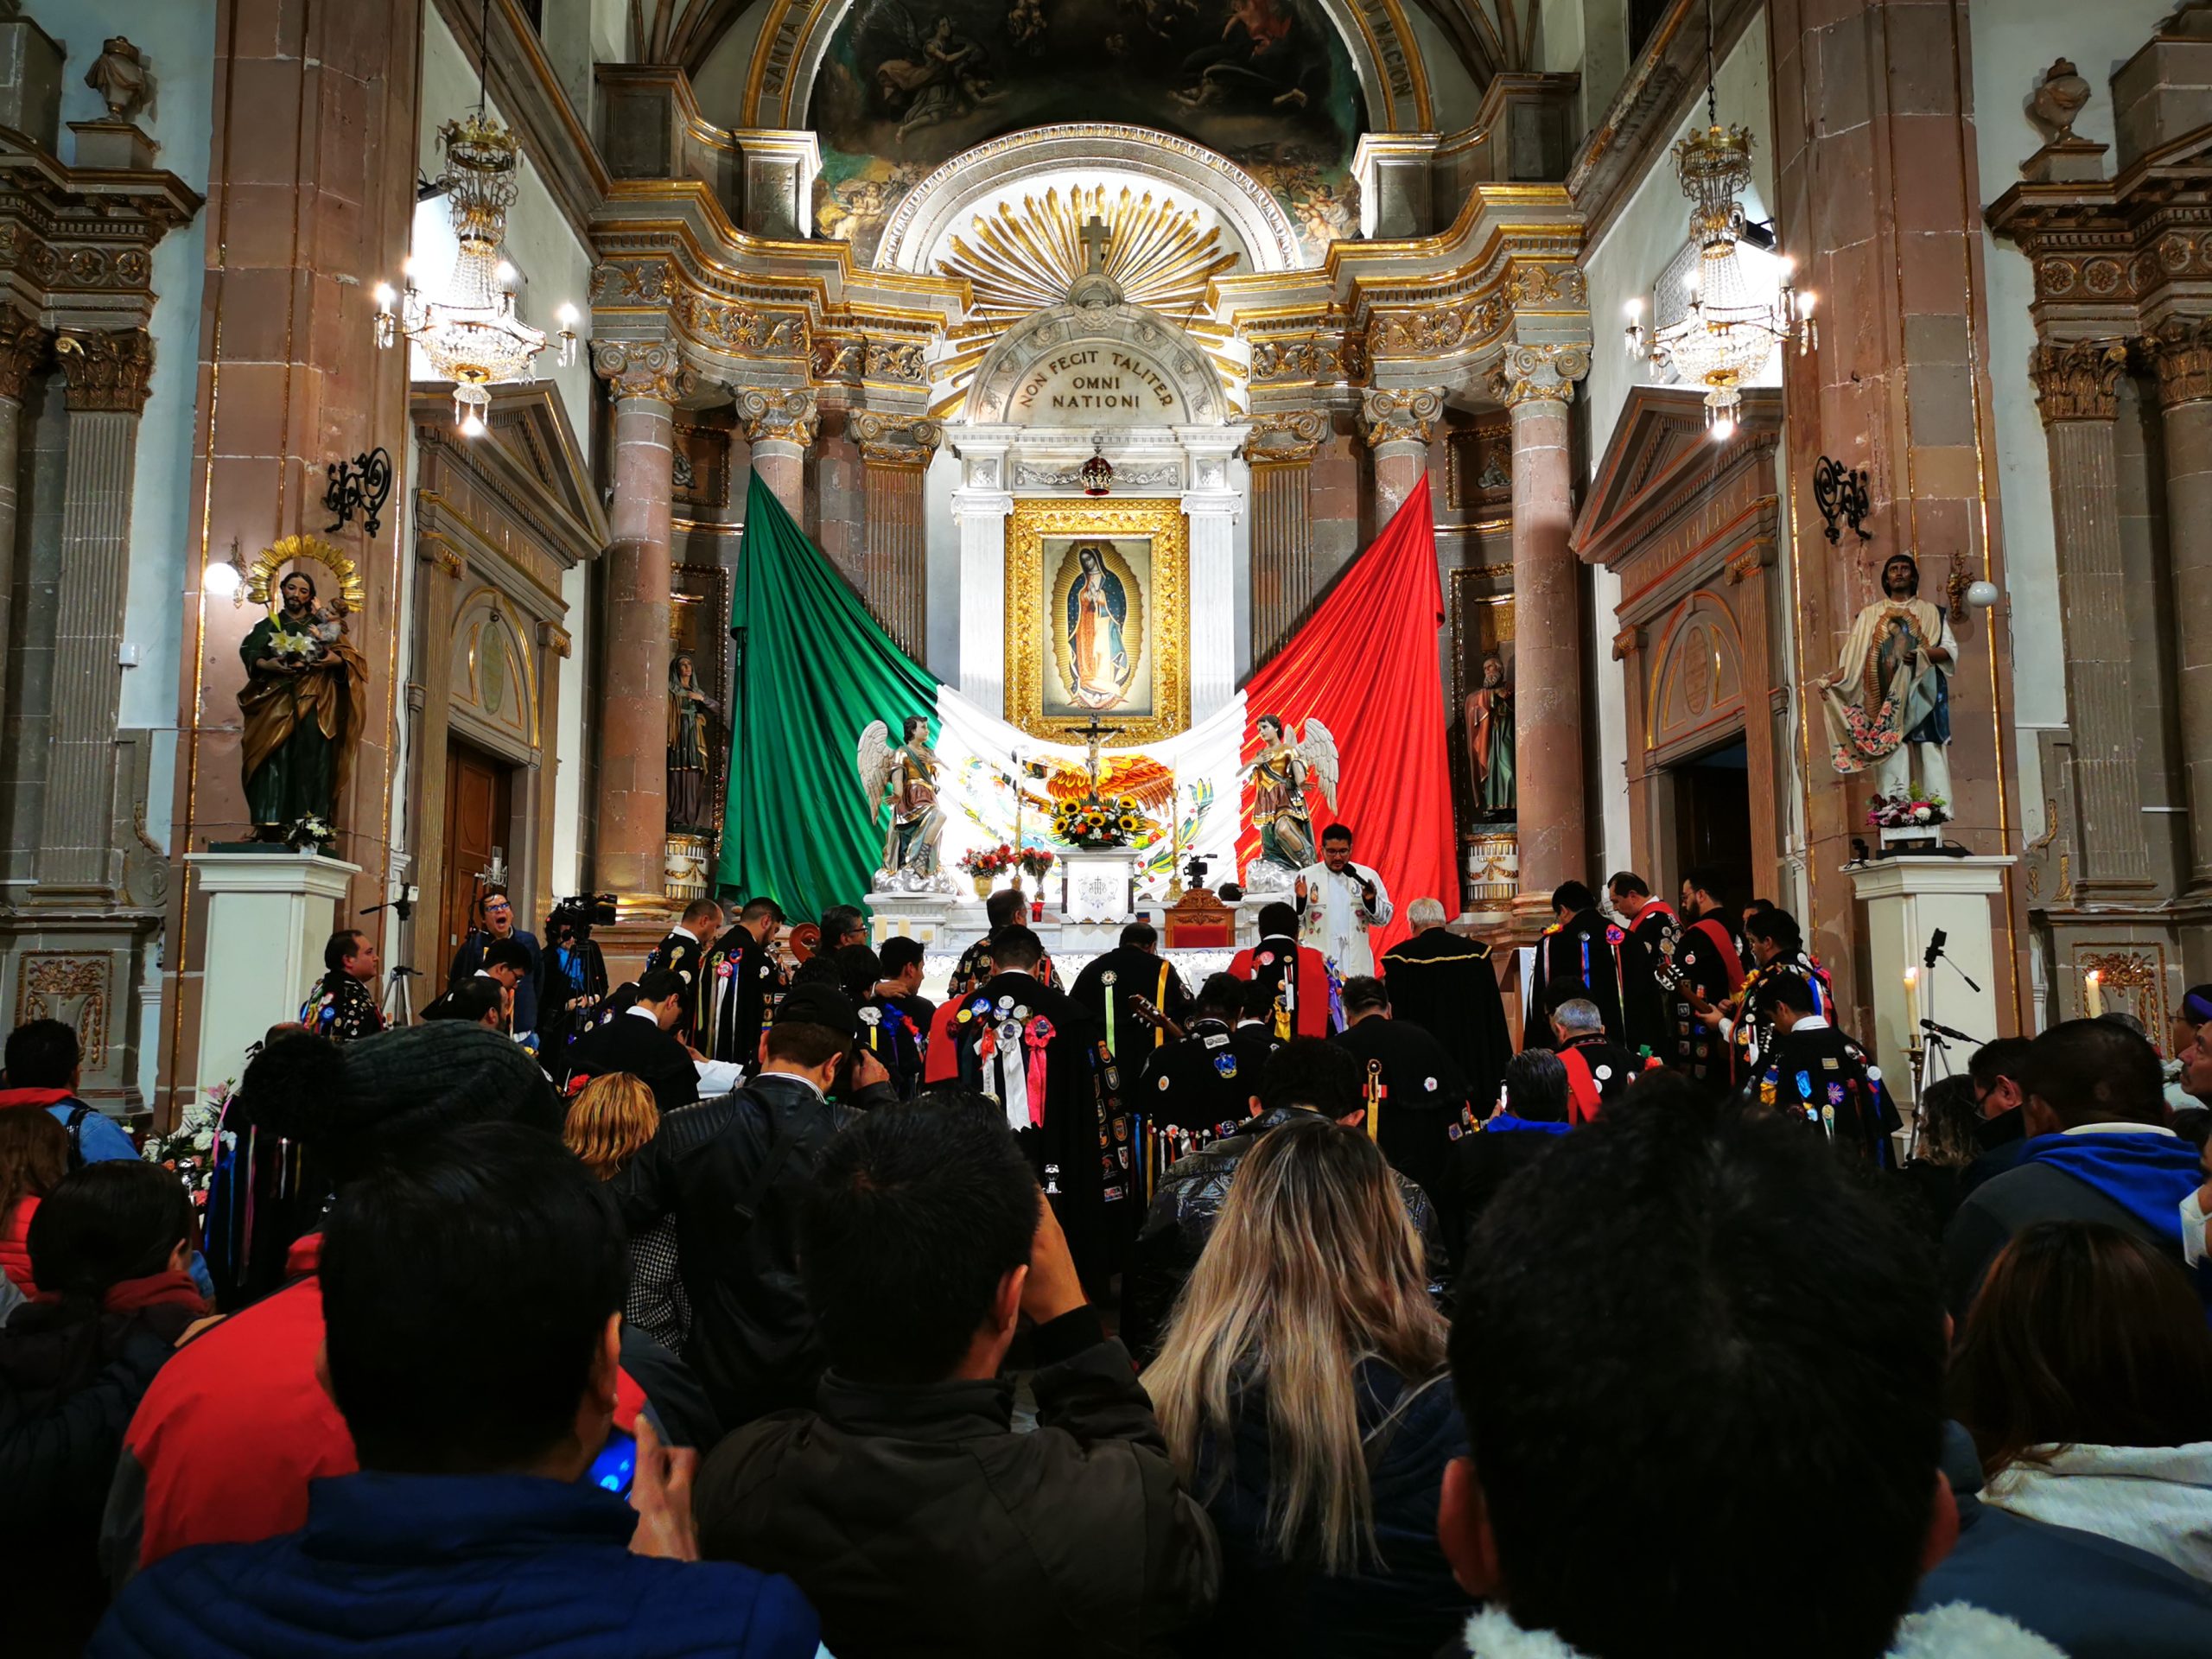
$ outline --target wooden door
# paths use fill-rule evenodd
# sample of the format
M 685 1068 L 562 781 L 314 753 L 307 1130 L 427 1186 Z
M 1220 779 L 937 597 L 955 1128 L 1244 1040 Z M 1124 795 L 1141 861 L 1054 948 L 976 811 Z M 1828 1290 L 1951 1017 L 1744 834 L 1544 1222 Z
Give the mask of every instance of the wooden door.
M 459 741 L 448 741 L 443 828 L 444 871 L 439 912 L 439 948 L 431 969 L 442 976 L 470 926 L 479 920 L 472 907 L 495 867 L 506 868 L 512 810 L 512 768 L 506 764 Z
M 1745 746 L 1741 741 L 1673 768 L 1678 830 L 1676 876 L 1698 865 L 1717 868 L 1726 880 L 1726 901 L 1740 906 L 1753 897 L 1751 848 L 1751 806 Z

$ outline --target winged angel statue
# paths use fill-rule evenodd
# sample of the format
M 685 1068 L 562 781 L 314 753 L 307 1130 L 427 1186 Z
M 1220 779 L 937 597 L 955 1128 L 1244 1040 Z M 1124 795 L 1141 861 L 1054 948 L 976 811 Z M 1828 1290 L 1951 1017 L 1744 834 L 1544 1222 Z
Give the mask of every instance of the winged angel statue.
M 1288 888 L 1299 871 L 1313 862 L 1318 843 L 1313 817 L 1313 802 L 1318 798 L 1324 807 L 1336 799 L 1339 768 L 1337 742 L 1325 723 L 1310 716 L 1295 741 L 1280 715 L 1262 715 L 1256 722 L 1262 752 L 1246 767 L 1244 776 L 1254 786 L 1253 823 L 1260 838 L 1261 855 L 1247 872 L 1246 887 L 1262 892 Z
M 872 824 L 880 817 L 887 799 L 892 808 L 881 863 L 873 883 L 877 891 L 953 891 L 949 879 L 940 871 L 938 847 L 945 823 L 937 800 L 938 759 L 929 743 L 929 721 L 925 716 L 912 715 L 902 722 L 902 742 L 895 748 L 890 744 L 887 723 L 874 720 L 860 734 L 855 760 L 868 800 Z

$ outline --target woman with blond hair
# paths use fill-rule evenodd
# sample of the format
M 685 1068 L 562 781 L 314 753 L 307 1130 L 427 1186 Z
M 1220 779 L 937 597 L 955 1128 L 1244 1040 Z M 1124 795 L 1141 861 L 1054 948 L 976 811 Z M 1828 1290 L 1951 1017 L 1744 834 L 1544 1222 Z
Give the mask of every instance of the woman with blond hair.
M 1224 1553 L 1223 1584 L 1213 1629 L 1194 1635 L 1191 1650 L 1218 1650 L 1226 1635 L 1243 1651 L 1324 1656 L 1430 1656 L 1464 1624 L 1469 1607 L 1435 1541 L 1434 1523 L 1444 1467 L 1469 1447 L 1445 1368 L 1446 1325 L 1428 1297 L 1422 1249 L 1385 1159 L 1365 1136 L 1315 1115 L 1269 1131 L 1238 1168 L 1215 1230 L 1173 1312 L 1158 1360 L 1143 1374 L 1177 1470 L 1213 1518 Z
M 600 1181 L 611 1181 L 655 1135 L 661 1116 L 650 1086 L 630 1073 L 613 1073 L 594 1079 L 582 1089 L 569 1109 L 563 1128 L 563 1141 Z M 677 1242 L 673 1216 L 666 1216 L 630 1241 L 631 1277 L 623 1310 L 625 1323 L 653 1338 L 671 1353 L 682 1357 L 692 1314 L 678 1271 Z

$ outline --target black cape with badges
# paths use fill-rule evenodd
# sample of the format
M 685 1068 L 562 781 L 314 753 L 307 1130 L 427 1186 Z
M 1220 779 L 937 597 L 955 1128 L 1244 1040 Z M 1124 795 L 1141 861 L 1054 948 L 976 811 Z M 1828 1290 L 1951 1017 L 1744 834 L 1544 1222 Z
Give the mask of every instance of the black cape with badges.
M 684 1041 L 690 1041 L 697 1028 L 698 1002 L 706 946 L 681 929 L 671 929 L 645 957 L 644 971 L 666 968 L 680 976 L 688 989 L 673 1035 Z
M 1779 957 L 1749 972 L 1742 986 L 1742 1001 L 1731 1036 L 1737 1076 L 1746 1080 L 1758 1077 L 1777 1041 L 1777 990 L 1783 981 L 1794 979 L 1811 987 L 1814 995 L 1814 1012 L 1824 1018 L 1834 1018 L 1833 988 L 1827 973 L 1802 951 L 1795 959 Z
M 900 1101 L 911 1100 L 920 1089 L 929 1027 L 926 1015 L 918 1024 L 907 999 L 887 996 L 872 996 L 858 1005 L 862 1046 L 884 1065 Z M 932 1007 L 924 1000 L 912 999 L 927 1009 Z
M 1265 1059 L 1281 1045 L 1265 1023 L 1255 1022 L 1233 1029 L 1224 1021 L 1207 1017 L 1193 1022 L 1184 1037 L 1147 1057 L 1132 1101 L 1151 1128 L 1177 1130 L 1179 1137 L 1198 1144 L 1232 1131 L 1250 1116 L 1249 1099 L 1257 1095 Z M 1183 1144 L 1173 1156 L 1193 1148 Z
M 697 1101 L 697 1070 L 688 1052 L 674 1035 L 661 1030 L 656 1021 L 626 1010 L 614 1013 L 582 1034 L 568 1051 L 565 1090 L 571 1096 L 589 1079 L 626 1072 L 643 1081 L 652 1091 L 658 1107 L 664 1113 Z
M 1457 935 L 1442 927 L 1432 927 L 1392 948 L 1382 959 L 1394 1018 L 1419 1026 L 1437 1039 L 1455 1061 L 1474 1101 L 1486 1108 L 1513 1050 L 1490 947 L 1481 942 Z
M 1676 978 L 1669 1005 L 1671 1045 L 1658 1051 L 1662 1058 L 1696 1077 L 1727 1088 L 1734 1082 L 1729 1044 L 1717 1025 L 1709 1024 L 1695 1014 L 1688 997 L 1692 989 L 1715 1007 L 1734 995 L 1744 983 L 1741 936 L 1725 909 L 1717 909 L 1684 925 L 1675 955 Z
M 1649 976 L 1649 964 L 1643 944 L 1592 907 L 1545 931 L 1537 941 L 1524 1009 L 1523 1047 L 1542 1047 L 1550 1046 L 1549 1001 L 1560 985 L 1572 985 L 1573 995 L 1592 1001 L 1601 1013 L 1608 1038 L 1616 1043 L 1630 1044 L 1624 1004 L 1630 985 L 1641 985 Z
M 1646 1048 L 1662 1059 L 1671 1052 L 1673 1033 L 1669 1021 L 1673 990 L 1679 976 L 1675 961 L 1681 939 L 1681 925 L 1675 911 L 1662 901 L 1652 900 L 1639 912 L 1629 929 L 1630 936 L 1643 947 L 1642 961 L 1629 976 L 1624 988 L 1627 1044 L 1631 1048 Z
M 1802 1020 L 1794 1030 L 1776 1034 L 1771 1052 L 1754 1085 L 1760 1103 L 1828 1136 L 1840 1158 L 1878 1168 L 1894 1167 L 1892 1135 L 1902 1122 L 1887 1091 L 1865 1053 L 1845 1033 L 1825 1023 L 1808 1027 Z
M 1043 1049 L 1044 1085 L 1040 1098 L 1029 1100 L 1026 1125 L 1016 1133 L 1058 1216 L 1078 1272 L 1100 1300 L 1107 1277 L 1119 1268 L 1127 1239 L 1141 1215 L 1134 1195 L 1137 1166 L 1128 1119 L 1109 1116 L 1103 1090 L 1103 1042 L 1084 1011 L 1071 997 L 1025 973 L 1004 971 L 960 1000 L 951 1028 L 961 1084 L 1007 1104 L 1007 1066 L 1027 1065 L 1033 1042 Z
M 774 949 L 756 940 L 747 928 L 734 924 L 704 955 L 697 996 L 699 1046 L 711 1058 L 749 1066 L 758 1059 L 760 1038 L 772 1017 L 784 985 Z
M 1650 1062 L 1600 1034 L 1577 1036 L 1559 1046 L 1556 1051 L 1568 1074 L 1570 1124 L 1577 1126 L 1591 1122 L 1611 1106 Z
M 1132 947 L 1118 947 L 1093 959 L 1081 970 L 1069 993 L 1088 1014 L 1106 1047 L 1109 1064 L 1103 1075 L 1109 1113 L 1144 1110 L 1144 1104 L 1132 1096 L 1147 1060 L 1167 1044 L 1166 1033 L 1139 1018 L 1136 1005 L 1147 1002 L 1179 1024 L 1186 1016 L 1192 1000 L 1177 970 L 1158 954 Z
M 1359 1063 L 1368 1101 L 1368 1131 L 1391 1165 L 1425 1190 L 1433 1191 L 1444 1179 L 1451 1141 L 1468 1100 L 1467 1084 L 1454 1061 L 1435 1038 L 1417 1025 L 1378 1014 L 1363 1018 L 1329 1039 L 1348 1050 Z

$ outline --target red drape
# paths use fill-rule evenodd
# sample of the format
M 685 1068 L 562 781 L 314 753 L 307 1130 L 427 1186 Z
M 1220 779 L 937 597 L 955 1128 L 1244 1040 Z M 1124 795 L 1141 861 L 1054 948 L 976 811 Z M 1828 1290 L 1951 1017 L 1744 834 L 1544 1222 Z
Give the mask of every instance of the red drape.
M 1262 715 L 1278 715 L 1297 734 L 1317 715 L 1334 735 L 1341 758 L 1338 794 L 1327 806 L 1312 802 L 1316 834 L 1338 820 L 1355 829 L 1354 860 L 1377 870 L 1394 900 L 1396 918 L 1372 940 L 1376 956 L 1408 934 L 1405 910 L 1417 897 L 1438 898 L 1451 915 L 1460 909 L 1452 849 L 1454 831 L 1438 636 L 1444 620 L 1428 481 L 1424 476 L 1376 541 L 1352 563 L 1309 619 L 1271 659 L 1255 671 L 1246 687 L 1243 760 L 1249 764 L 1261 751 L 1256 723 Z M 1239 868 L 1259 855 L 1249 783 L 1244 788 Z

